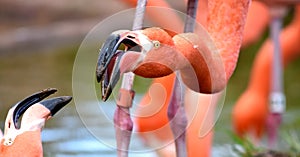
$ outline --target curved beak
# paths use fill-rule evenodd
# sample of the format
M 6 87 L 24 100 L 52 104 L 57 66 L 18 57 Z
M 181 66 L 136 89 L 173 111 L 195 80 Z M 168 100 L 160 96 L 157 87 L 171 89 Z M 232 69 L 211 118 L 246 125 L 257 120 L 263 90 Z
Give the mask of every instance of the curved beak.
M 54 88 L 49 88 L 44 90 L 43 90 L 32 95 L 17 103 L 15 109 L 13 113 L 13 121 L 15 128 L 19 129 L 20 128 L 19 123 L 18 123 L 21 116 L 28 108 L 36 103 L 37 103 L 44 99 L 50 95 L 55 93 L 58 90 Z
M 52 116 L 53 116 L 66 105 L 72 100 L 72 97 L 70 96 L 60 96 L 62 97 L 57 97 L 45 100 L 40 102 L 40 104 L 42 104 L 44 106 L 50 111 L 51 115 Z
M 125 52 L 118 49 L 116 55 L 114 55 L 109 64 L 106 71 L 105 72 L 103 80 L 101 82 L 102 100 L 105 101 L 108 99 L 111 94 L 112 91 L 115 86 L 120 78 L 121 73 L 120 70 L 120 62 L 122 57 Z
M 97 82 L 99 83 L 103 78 L 107 68 L 111 60 L 115 54 L 118 48 L 121 43 L 120 41 L 119 43 L 120 37 L 120 35 L 118 34 L 112 33 L 106 40 L 104 44 L 102 46 L 100 50 L 97 66 L 96 71 Z
M 100 50 L 96 71 L 97 82 L 101 82 L 102 100 L 105 101 L 107 100 L 116 84 L 120 78 L 121 73 L 120 70 L 120 63 L 124 54 L 128 51 L 136 51 L 142 53 L 140 54 L 145 54 L 151 50 L 153 46 L 153 42 L 145 35 L 138 31 L 132 31 L 117 31 L 112 33 L 107 39 Z M 143 57 L 135 61 L 136 65 L 143 60 Z M 124 50 L 118 50 L 121 46 L 122 43 L 124 46 Z

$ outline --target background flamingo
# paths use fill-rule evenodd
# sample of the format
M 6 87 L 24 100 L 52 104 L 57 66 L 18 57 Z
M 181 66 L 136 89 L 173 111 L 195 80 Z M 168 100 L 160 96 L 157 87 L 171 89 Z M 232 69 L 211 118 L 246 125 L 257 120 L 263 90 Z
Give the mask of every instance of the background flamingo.
M 254 65 L 251 72 L 251 77 L 247 88 L 238 100 L 233 110 L 233 123 L 236 131 L 239 135 L 243 136 L 248 133 L 253 137 L 256 141 L 261 138 L 266 128 L 265 128 L 268 112 L 269 114 L 268 103 L 268 97 L 270 89 L 270 81 L 271 69 L 273 50 L 273 45 L 269 38 L 259 51 L 255 60 Z M 280 41 L 282 49 L 283 61 L 285 67 L 287 64 L 298 57 L 299 57 L 300 53 L 299 41 L 300 37 L 300 9 L 297 5 L 295 12 L 294 18 L 290 25 L 283 30 L 280 35 Z M 250 110 L 254 107 L 257 110 Z

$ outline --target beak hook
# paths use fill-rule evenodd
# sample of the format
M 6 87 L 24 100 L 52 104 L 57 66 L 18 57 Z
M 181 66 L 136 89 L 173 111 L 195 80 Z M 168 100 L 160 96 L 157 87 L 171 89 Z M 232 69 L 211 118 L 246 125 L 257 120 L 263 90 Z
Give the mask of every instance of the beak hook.
M 53 116 L 66 105 L 72 100 L 72 97 L 70 96 L 62 96 L 60 97 L 56 97 L 49 99 L 41 101 L 40 104 L 42 104 L 44 106 L 50 111 L 51 115 L 52 116 Z
M 20 128 L 19 123 L 18 124 L 21 115 L 30 107 L 34 104 L 39 102 L 44 99 L 50 95 L 55 93 L 58 90 L 54 88 L 49 88 L 44 90 L 43 90 L 39 92 L 35 93 L 21 101 L 17 103 L 15 109 L 13 113 L 13 121 L 15 128 L 19 129 Z

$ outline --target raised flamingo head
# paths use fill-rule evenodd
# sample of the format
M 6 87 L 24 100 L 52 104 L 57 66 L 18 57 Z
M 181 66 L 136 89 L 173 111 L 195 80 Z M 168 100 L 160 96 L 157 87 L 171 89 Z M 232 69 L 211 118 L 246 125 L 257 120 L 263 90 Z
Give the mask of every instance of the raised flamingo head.
M 23 139 L 17 139 L 22 137 L 22 135 L 28 132 L 36 132 L 40 133 L 41 130 L 44 125 L 46 120 L 47 120 L 55 114 L 67 104 L 71 101 L 72 97 L 66 96 L 57 97 L 42 101 L 43 99 L 56 92 L 57 90 L 52 88 L 48 88 L 32 95 L 19 102 L 10 109 L 6 118 L 5 125 L 4 135 L 1 141 L 0 147 L 3 154 L 5 153 L 5 146 L 7 149 L 11 149 L 13 150 L 6 153 L 15 153 L 11 151 L 13 151 L 19 147 L 14 148 L 14 145 L 20 145 L 19 140 L 20 142 Z M 34 143 L 40 143 L 40 141 L 30 141 Z M 25 145 L 28 143 L 23 143 L 21 145 Z M 22 115 L 22 121 L 20 119 Z

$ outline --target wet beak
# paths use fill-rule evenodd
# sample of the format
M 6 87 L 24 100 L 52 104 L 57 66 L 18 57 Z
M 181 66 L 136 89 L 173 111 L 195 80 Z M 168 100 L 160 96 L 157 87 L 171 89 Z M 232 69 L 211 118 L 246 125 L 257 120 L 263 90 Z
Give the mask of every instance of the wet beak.
M 72 100 L 72 97 L 70 96 L 60 96 L 62 97 L 57 97 L 45 100 L 39 103 L 42 104 L 44 106 L 50 111 L 51 115 L 52 116 L 53 116 L 66 105 Z
M 19 129 L 20 128 L 19 123 L 18 123 L 21 116 L 27 109 L 36 103 L 37 103 L 44 99 L 50 95 L 55 93 L 58 90 L 54 88 L 49 88 L 44 90 L 43 90 L 32 95 L 17 103 L 15 109 L 13 113 L 13 121 L 15 128 Z
M 100 50 L 96 71 L 97 82 L 101 82 L 102 100 L 105 101 L 109 98 L 110 94 L 120 78 L 121 73 L 120 69 L 121 63 L 122 58 L 127 51 L 130 50 L 137 51 L 143 54 L 147 53 L 153 47 L 153 43 L 144 35 L 139 32 L 135 31 L 118 31 L 111 34 L 107 39 Z M 125 46 L 124 50 L 118 50 L 121 44 Z M 135 66 L 144 59 L 140 58 L 136 62 Z M 145 55 L 140 55 L 143 56 Z

